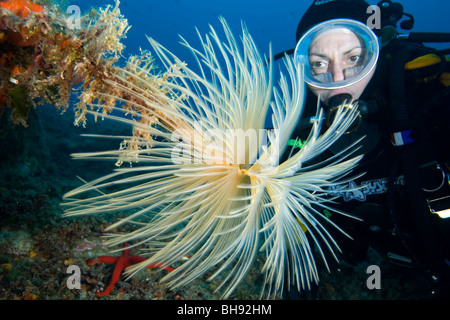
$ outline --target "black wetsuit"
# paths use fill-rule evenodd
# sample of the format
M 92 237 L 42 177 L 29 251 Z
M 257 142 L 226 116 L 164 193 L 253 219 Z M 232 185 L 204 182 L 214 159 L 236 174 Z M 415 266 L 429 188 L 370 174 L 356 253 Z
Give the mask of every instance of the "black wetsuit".
M 336 208 L 363 219 L 362 222 L 335 213 L 330 218 L 356 240 L 350 240 L 337 232 L 333 235 L 341 247 L 348 262 L 359 262 L 365 259 L 369 245 L 393 262 L 421 268 L 432 277 L 439 277 L 444 286 L 449 283 L 450 273 L 450 218 L 443 219 L 430 212 L 427 201 L 450 196 L 450 99 L 449 90 L 437 79 L 424 81 L 425 76 L 437 74 L 435 68 L 439 68 L 438 75 L 444 69 L 449 71 L 449 63 L 445 66 L 434 66 L 428 70 L 421 69 L 404 72 L 405 94 L 408 120 L 400 126 L 405 130 L 411 143 L 395 146 L 391 135 L 393 130 L 399 130 L 395 122 L 397 117 L 391 100 L 396 98 L 391 75 L 395 54 L 405 45 L 400 43 L 384 50 L 380 56 L 376 72 L 360 99 L 369 105 L 362 122 L 356 131 L 341 138 L 333 148 L 321 156 L 327 158 L 360 136 L 367 135 L 362 143 L 364 156 L 352 174 L 357 177 L 360 172 L 365 174 L 341 187 L 330 187 L 330 196 L 336 197 Z M 317 101 L 314 95 L 309 91 L 303 119 L 314 115 Z M 427 53 L 428 49 L 421 46 L 413 46 L 409 51 L 409 60 Z M 297 129 L 292 138 L 306 138 L 307 130 Z M 403 153 L 406 149 L 408 157 Z

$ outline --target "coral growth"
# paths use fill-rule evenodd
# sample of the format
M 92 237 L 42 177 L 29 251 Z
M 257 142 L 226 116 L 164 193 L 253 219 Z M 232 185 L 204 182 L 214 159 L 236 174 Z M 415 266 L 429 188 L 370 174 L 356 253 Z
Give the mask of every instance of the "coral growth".
M 68 107 L 73 87 L 83 82 L 83 90 L 80 98 L 82 102 L 79 107 L 80 111 L 86 106 L 82 103 L 91 103 L 96 99 L 90 92 L 103 89 L 103 79 L 108 77 L 108 70 L 117 60 L 124 47 L 121 41 L 129 28 L 127 21 L 121 16 L 117 1 L 115 7 L 108 6 L 104 9 L 94 10 L 79 18 L 79 27 L 69 26 L 67 14 L 61 11 L 59 6 L 48 4 L 44 6 L 25 0 L 11 0 L 0 4 L 0 110 L 7 106 L 13 110 L 11 116 L 14 123 L 26 124 L 27 116 L 30 108 L 40 102 L 46 102 L 64 110 Z M 84 121 L 82 110 L 80 112 L 78 121 Z
M 44 7 L 38 4 L 36 4 L 28 0 L 8 0 L 8 1 L 0 3 L 0 7 L 3 9 L 10 11 L 22 19 L 26 18 L 29 16 L 30 12 L 42 12 L 44 11 Z

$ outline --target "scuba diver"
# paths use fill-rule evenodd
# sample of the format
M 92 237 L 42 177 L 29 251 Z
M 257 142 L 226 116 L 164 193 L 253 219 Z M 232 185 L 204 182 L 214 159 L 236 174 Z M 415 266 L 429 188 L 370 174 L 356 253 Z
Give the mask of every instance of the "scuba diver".
M 375 12 L 365 0 L 316 0 L 308 9 L 299 23 L 296 34 L 297 45 L 287 53 L 294 53 L 294 61 L 304 64 L 307 95 L 304 116 L 305 121 L 300 121 L 291 139 L 293 148 L 302 147 L 294 142 L 306 138 L 319 100 L 328 120 L 333 118 L 333 110 L 345 101 L 356 101 L 361 115 L 341 139 L 327 151 L 329 157 L 362 138 L 358 152 L 365 155 L 354 172 L 355 178 L 346 187 L 329 190 L 330 196 L 335 197 L 335 207 L 362 219 L 360 221 L 337 215 L 329 217 L 352 236 L 354 240 L 335 234 L 346 261 L 355 264 L 364 261 L 370 246 L 390 262 L 420 270 L 429 282 L 431 297 L 442 298 L 450 296 L 450 65 L 449 50 L 436 50 L 423 44 L 429 42 L 450 42 L 450 33 L 420 33 L 400 34 L 397 30 L 397 22 L 403 30 L 410 30 L 415 22 L 413 16 L 404 12 L 401 4 L 390 1 L 380 1 L 377 6 L 379 10 L 379 24 L 373 22 Z M 296 295 L 287 291 L 286 298 Z M 285 55 L 281 52 L 275 59 Z

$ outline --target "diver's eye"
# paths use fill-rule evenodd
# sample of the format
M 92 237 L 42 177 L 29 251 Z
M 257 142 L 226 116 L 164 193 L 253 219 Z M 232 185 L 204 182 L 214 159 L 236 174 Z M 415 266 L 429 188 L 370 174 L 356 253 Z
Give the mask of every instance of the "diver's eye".
M 359 63 L 361 59 L 361 56 L 359 55 L 354 55 L 350 57 L 349 58 L 349 63 L 355 65 Z
M 322 73 L 326 72 L 328 68 L 328 63 L 325 61 L 321 60 L 319 61 L 312 61 L 310 64 L 311 67 L 313 72 L 316 74 Z

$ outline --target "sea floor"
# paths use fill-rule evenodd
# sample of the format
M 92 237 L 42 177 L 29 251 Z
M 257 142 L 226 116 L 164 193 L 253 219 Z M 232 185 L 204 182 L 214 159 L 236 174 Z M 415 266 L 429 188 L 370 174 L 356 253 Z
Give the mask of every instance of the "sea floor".
M 70 158 L 70 153 L 90 150 L 116 148 L 121 141 L 115 141 L 113 145 L 106 145 L 105 141 L 80 137 L 80 133 L 104 132 L 111 128 L 106 121 L 94 125 L 92 119 L 86 129 L 73 126 L 73 115 L 69 111 L 63 114 L 48 106 L 41 106 L 31 112 L 28 121 L 29 128 L 12 125 L 6 112 L 0 118 L 0 268 L 0 300 L 7 300 L 142 300 L 214 300 L 220 298 L 220 292 L 215 292 L 220 282 L 209 281 L 201 278 L 190 286 L 172 290 L 159 281 L 167 271 L 156 269 L 148 269 L 129 279 L 122 277 L 111 294 L 105 297 L 98 297 L 96 292 L 108 286 L 114 267 L 103 263 L 87 266 L 85 260 L 101 255 L 120 255 L 120 253 L 111 253 L 104 245 L 101 237 L 104 230 L 112 221 L 112 217 L 97 216 L 74 218 L 63 218 L 60 204 L 64 193 L 79 185 L 78 175 L 87 180 L 97 175 L 110 172 L 115 164 L 78 162 Z M 343 262 L 329 273 L 322 268 L 320 272 L 320 285 L 311 292 L 298 295 L 293 292 L 285 297 L 296 299 L 327 300 L 384 300 L 429 299 L 428 286 L 419 273 L 413 270 L 389 265 L 383 261 L 377 253 L 371 250 L 367 260 L 357 265 L 351 265 Z M 230 299 L 258 300 L 264 278 L 261 273 L 262 259 L 258 259 L 251 271 Z M 370 290 L 367 286 L 367 267 L 372 264 L 380 265 L 381 271 L 381 288 Z M 73 274 L 67 270 L 72 264 L 81 268 L 81 289 L 69 289 L 67 279 Z M 116 134 L 128 134 L 127 129 L 113 126 Z

